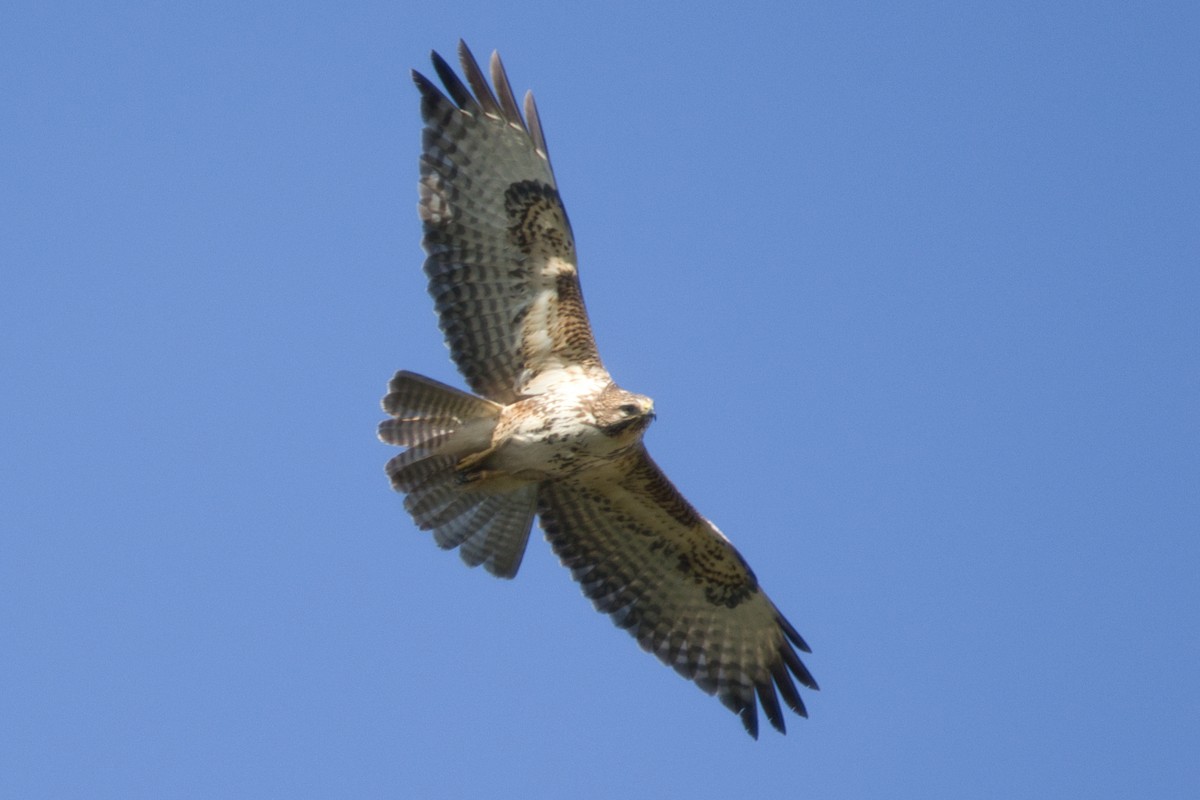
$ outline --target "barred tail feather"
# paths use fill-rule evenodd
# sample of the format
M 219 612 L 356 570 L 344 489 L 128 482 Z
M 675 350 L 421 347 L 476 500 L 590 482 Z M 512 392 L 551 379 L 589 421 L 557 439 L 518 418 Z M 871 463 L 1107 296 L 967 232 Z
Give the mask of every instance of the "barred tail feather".
M 419 528 L 432 531 L 437 544 L 444 549 L 459 548 L 461 558 L 471 566 L 483 565 L 491 574 L 511 579 L 516 574 L 523 557 L 536 508 L 537 484 L 502 480 L 464 481 L 456 468 L 463 457 L 488 449 L 502 406 L 417 374 L 401 371 L 391 380 L 382 408 L 394 417 L 379 424 L 379 437 L 382 441 L 409 448 L 389 461 L 385 468 L 395 490 L 406 494 L 404 505 Z
M 501 495 L 494 495 L 475 507 L 471 520 L 482 519 L 462 541 L 459 553 L 464 562 L 473 567 L 482 564 L 488 572 L 498 577 L 511 578 L 516 575 L 524 554 L 536 509 L 537 484 L 525 484 L 518 489 Z
M 379 439 L 390 444 L 430 450 L 435 442 L 446 445 L 439 438 L 455 434 L 456 441 L 445 448 L 471 452 L 486 448 L 490 443 L 490 436 L 502 409 L 500 405 L 415 373 L 400 370 L 391 380 L 382 403 L 383 410 L 394 418 L 379 424 Z

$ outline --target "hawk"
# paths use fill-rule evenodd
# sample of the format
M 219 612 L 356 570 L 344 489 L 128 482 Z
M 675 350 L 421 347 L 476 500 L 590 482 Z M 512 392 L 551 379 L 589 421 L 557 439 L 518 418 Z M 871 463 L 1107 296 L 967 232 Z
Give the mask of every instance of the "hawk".
M 748 733 L 758 738 L 758 704 L 776 730 L 786 732 L 780 700 L 796 714 L 808 716 L 794 681 L 815 690 L 818 686 L 796 652 L 811 649 L 761 589 L 750 567 L 725 536 L 681 495 L 647 453 L 642 437 L 655 416 L 651 399 L 618 387 L 601 362 L 585 310 L 571 228 L 557 188 L 533 94 L 525 94 L 523 115 L 497 53 L 491 56 L 491 84 L 464 42 L 458 43 L 464 81 L 435 51 L 431 60 L 445 91 L 414 70 L 424 123 L 419 192 L 428 285 L 451 356 L 474 394 L 404 370 L 395 375 L 381 404 L 390 417 L 377 430 L 382 442 L 407 448 L 387 463 L 386 471 L 418 528 L 431 531 L 438 546 L 458 549 L 464 561 L 507 579 L 517 574 L 535 515 L 554 551 L 598 609 L 637 638 L 638 643 L 739 715 Z

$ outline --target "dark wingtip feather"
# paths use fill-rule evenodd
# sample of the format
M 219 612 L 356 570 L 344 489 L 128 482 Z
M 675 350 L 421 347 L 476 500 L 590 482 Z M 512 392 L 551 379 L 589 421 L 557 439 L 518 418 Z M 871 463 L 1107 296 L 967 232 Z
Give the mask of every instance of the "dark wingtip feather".
M 772 726 L 781 733 L 786 734 L 786 726 L 773 681 L 769 675 L 754 685 L 759 699 L 759 703 Z
M 492 116 L 499 117 L 503 116 L 501 109 L 476 58 L 464 41 L 460 39 L 458 46 L 459 59 L 465 76 L 484 112 Z
M 791 624 L 783 615 L 776 612 L 776 619 L 782 630 L 790 641 L 803 652 L 808 653 L 812 652 L 810 647 Z
M 756 708 L 753 701 L 743 707 L 739 713 L 742 722 L 746 730 L 753 739 L 758 740 L 758 720 Z
M 465 83 L 443 57 L 435 51 L 431 51 L 431 60 L 438 76 L 445 87 L 445 91 L 414 69 L 412 76 L 431 112 L 438 101 L 445 101 L 470 114 L 483 114 L 503 119 L 527 131 L 537 150 L 549 163 L 549 156 L 544 131 L 532 92 L 527 92 L 520 106 L 517 102 L 498 52 L 493 52 L 490 61 L 490 82 L 466 42 L 460 39 L 457 47 Z
M 780 652 L 788 668 L 804 686 L 814 690 L 819 690 L 819 687 L 809 671 L 792 648 L 786 645 L 780 647 Z
M 772 676 L 780 694 L 789 708 L 794 712 L 803 717 L 808 717 L 805 705 L 786 667 L 780 660 L 770 666 Z
M 444 99 L 444 96 L 437 86 L 423 74 L 415 69 L 409 71 L 413 81 L 424 98 L 431 96 Z
M 519 126 L 523 129 L 528 130 L 518 106 L 504 67 L 498 52 L 493 50 L 490 63 L 492 81 L 495 87 L 498 99 L 505 118 L 510 122 Z
M 528 129 L 536 147 L 542 155 L 549 161 L 548 147 L 545 140 L 544 131 L 532 91 L 528 91 L 524 98 L 525 117 Z
M 427 122 L 439 116 L 441 109 L 454 107 L 451 102 L 433 82 L 420 72 L 412 70 L 412 78 L 421 95 L 421 115 Z
M 450 65 L 434 50 L 431 57 L 434 67 L 443 84 L 458 107 L 463 110 L 474 114 L 480 112 L 480 107 L 475 98 Z

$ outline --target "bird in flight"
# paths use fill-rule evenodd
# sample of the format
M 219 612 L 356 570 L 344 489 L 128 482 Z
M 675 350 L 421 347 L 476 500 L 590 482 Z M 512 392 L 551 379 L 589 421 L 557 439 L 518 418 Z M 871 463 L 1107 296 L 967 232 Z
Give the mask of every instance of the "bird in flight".
M 617 386 L 601 361 L 583 302 L 572 231 L 552 171 L 542 127 L 532 94 L 525 94 L 523 114 L 497 53 L 491 56 L 489 81 L 464 42 L 458 43 L 463 79 L 435 51 L 431 60 L 444 89 L 414 70 L 424 125 L 419 190 L 428 286 L 450 354 L 473 394 L 404 370 L 393 376 L 381 405 L 389 417 L 377 429 L 382 442 L 407 448 L 387 463 L 386 471 L 418 528 L 431 531 L 438 546 L 459 549 L 463 561 L 508 579 L 517 573 L 536 514 L 553 550 L 598 609 L 637 638 L 638 643 L 739 715 L 747 731 L 757 739 L 759 704 L 775 729 L 786 732 L 780 700 L 797 715 L 808 716 L 794 681 L 815 690 L 818 686 L 796 651 L 810 652 L 808 645 L 764 593 L 750 567 L 725 536 L 681 495 L 647 453 L 642 437 L 655 416 L 651 399 Z

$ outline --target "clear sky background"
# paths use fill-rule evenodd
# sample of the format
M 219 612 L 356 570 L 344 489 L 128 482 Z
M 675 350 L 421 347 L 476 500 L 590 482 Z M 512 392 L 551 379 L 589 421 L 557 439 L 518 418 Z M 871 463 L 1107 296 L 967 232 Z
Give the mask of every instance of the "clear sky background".
M 13 798 L 418 797 L 1194 798 L 1200 795 L 1200 14 L 1196 3 L 391 3 L 27 3 L 0 13 L 0 526 L 0 796 Z M 589 604 L 536 532 L 515 582 L 471 570 L 412 526 L 382 471 L 393 451 L 375 440 L 379 398 L 392 371 L 406 367 L 458 385 L 424 289 L 415 202 L 420 122 L 409 71 L 462 37 L 482 56 L 499 47 L 518 91 L 534 88 L 579 247 L 583 284 L 602 353 L 619 382 L 657 400 L 649 448 L 686 495 L 734 539 L 771 595 L 813 646 L 810 716 L 752 742 L 733 715 L 645 653 Z

